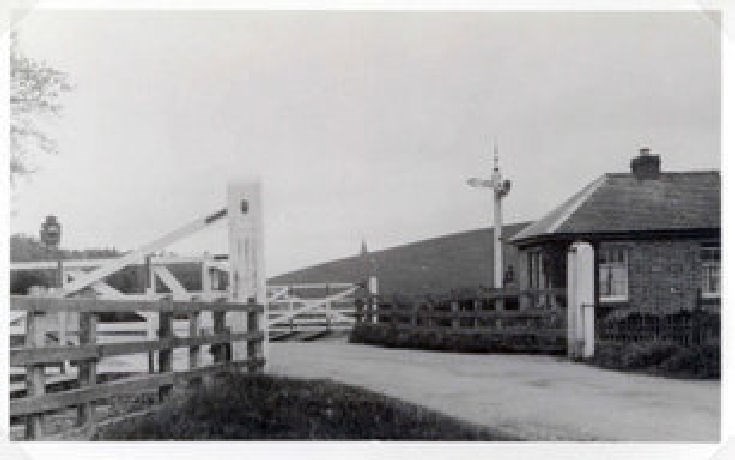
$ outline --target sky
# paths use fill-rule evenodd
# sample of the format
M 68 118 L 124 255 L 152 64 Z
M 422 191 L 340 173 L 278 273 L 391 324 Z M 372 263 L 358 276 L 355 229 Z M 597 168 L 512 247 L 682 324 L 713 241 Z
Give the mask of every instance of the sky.
M 65 96 L 63 117 L 43 124 L 60 143 L 58 156 L 37 158 L 39 171 L 12 192 L 10 232 L 36 235 L 45 215 L 56 214 L 63 226 L 62 247 L 133 249 L 181 225 L 224 207 L 227 181 L 244 176 L 260 176 L 264 187 L 266 272 L 271 275 L 358 253 L 363 238 L 372 251 L 492 224 L 492 193 L 466 186 L 466 178 L 491 175 L 493 142 L 497 142 L 502 172 L 513 184 L 504 204 L 505 222 L 535 220 L 604 172 L 627 172 L 630 159 L 645 145 L 661 156 L 663 170 L 720 169 L 720 29 L 712 16 L 698 12 L 664 13 L 413 12 L 63 11 L 33 10 L 15 24 L 23 52 L 69 73 L 75 90 Z M 227 251 L 226 224 L 170 246 L 170 250 L 183 254 Z

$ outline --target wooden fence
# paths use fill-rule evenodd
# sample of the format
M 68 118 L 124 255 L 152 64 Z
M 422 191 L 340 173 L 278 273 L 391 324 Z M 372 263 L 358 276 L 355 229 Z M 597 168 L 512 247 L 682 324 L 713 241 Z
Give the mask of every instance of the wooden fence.
M 442 337 L 465 336 L 489 342 L 501 342 L 508 348 L 519 351 L 564 352 L 566 345 L 566 308 L 543 309 L 539 308 L 521 310 L 517 306 L 519 296 L 564 295 L 566 290 L 547 289 L 543 290 L 495 290 L 479 296 L 446 296 L 440 299 L 424 297 L 403 298 L 395 297 L 374 297 L 358 304 L 358 322 L 355 337 L 372 329 L 392 330 L 399 334 L 427 335 L 432 334 Z M 411 346 L 410 339 L 400 341 L 402 345 Z M 513 305 L 513 309 L 502 308 L 502 304 Z
M 26 342 L 24 346 L 10 349 L 10 366 L 24 366 L 27 380 L 25 397 L 11 399 L 9 409 L 11 419 L 25 419 L 25 439 L 49 439 L 44 434 L 44 418 L 48 413 L 76 407 L 77 430 L 88 435 L 93 433 L 96 425 L 95 414 L 95 401 L 127 394 L 150 391 L 157 392 L 157 402 L 165 401 L 174 387 L 200 383 L 211 384 L 217 374 L 228 371 L 256 371 L 262 368 L 265 362 L 258 346 L 265 338 L 258 322 L 258 315 L 264 310 L 262 305 L 222 302 L 209 302 L 158 300 L 152 301 L 107 300 L 82 298 L 60 299 L 22 296 L 10 296 L 10 310 L 26 312 Z M 157 340 L 116 343 L 96 343 L 97 315 L 105 312 L 156 312 L 159 316 L 159 327 Z M 147 352 L 151 358 L 156 350 L 158 358 L 157 372 L 150 361 L 149 372 L 141 375 L 102 382 L 98 379 L 97 364 L 101 358 Z M 41 316 L 58 312 L 74 312 L 79 314 L 79 344 L 48 346 Z M 77 368 L 77 383 L 73 388 L 55 392 L 47 392 L 46 368 L 68 362 Z M 247 331 L 234 333 L 229 331 L 225 324 L 226 312 L 241 312 L 247 314 Z M 174 372 L 172 354 L 175 348 L 189 348 L 187 370 Z M 189 323 L 188 337 L 175 336 L 173 332 L 174 315 L 186 317 Z M 232 345 L 237 342 L 247 343 L 247 359 L 238 361 L 232 360 Z M 213 365 L 201 365 L 200 347 L 212 345 Z M 212 333 L 207 333 L 200 327 L 202 312 L 211 312 L 213 321 Z

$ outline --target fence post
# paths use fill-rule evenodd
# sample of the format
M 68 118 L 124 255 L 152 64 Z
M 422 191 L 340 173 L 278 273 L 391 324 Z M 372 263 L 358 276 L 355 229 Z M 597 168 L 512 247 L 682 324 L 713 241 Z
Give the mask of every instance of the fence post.
M 57 312 L 58 336 L 58 342 L 59 346 L 63 346 L 67 345 L 68 327 L 68 312 L 64 311 Z M 61 361 L 59 364 L 59 372 L 62 374 L 66 374 L 67 370 L 67 361 Z
M 263 366 L 256 361 L 262 356 L 262 345 L 265 337 L 261 340 L 247 340 L 247 368 L 248 372 L 255 372 L 262 371 Z M 247 313 L 248 317 L 247 322 L 247 333 L 252 334 L 259 332 L 259 324 L 260 314 L 256 311 L 251 311 Z M 252 306 L 256 304 L 251 301 Z
M 200 311 L 194 311 L 189 314 L 189 337 L 195 337 L 199 336 L 199 321 Z M 191 345 L 189 349 L 189 370 L 192 371 L 196 369 L 200 366 L 200 361 L 199 357 L 200 353 L 200 347 L 197 345 Z
M 460 322 L 458 313 L 459 313 L 459 300 L 450 300 L 450 308 L 452 313 L 451 322 L 451 326 L 454 331 L 458 330 L 460 326 Z
M 214 365 L 220 365 L 226 362 L 228 352 L 227 347 L 230 344 L 219 343 L 210 345 L 210 352 L 213 356 Z M 215 335 L 226 333 L 226 312 L 222 311 L 212 311 L 213 333 Z M 217 369 L 216 371 L 204 373 L 202 376 L 202 381 L 205 387 L 212 388 L 216 380 Z
M 163 311 L 163 308 L 160 313 L 159 336 L 159 341 L 163 341 L 169 339 L 173 336 L 173 311 Z M 172 372 L 172 348 L 160 348 L 158 357 L 159 371 L 161 373 L 168 373 Z M 164 385 L 159 388 L 159 401 L 162 402 L 168 397 L 171 391 L 171 385 Z M 166 308 L 170 305 L 166 301 Z
M 26 328 L 26 347 L 30 348 L 43 347 L 45 344 L 45 333 L 41 319 L 42 313 L 27 311 Z M 45 369 L 43 364 L 36 363 L 31 365 L 26 366 L 26 386 L 27 396 L 31 397 L 45 394 Z M 41 438 L 43 435 L 43 425 L 44 419 L 42 413 L 36 414 L 28 415 L 26 419 L 26 439 L 32 440 Z
M 703 314 L 701 298 L 701 288 L 697 288 L 696 293 L 695 301 L 695 305 L 693 310 L 692 321 L 692 339 L 695 340 L 690 343 L 699 345 L 703 343 L 703 331 L 702 324 Z
M 355 311 L 356 309 L 355 324 L 359 325 L 363 323 L 363 316 L 364 312 L 362 300 L 358 299 L 355 302 Z
M 148 253 L 145 257 L 145 269 L 147 276 L 147 283 L 145 289 L 145 294 L 151 300 L 155 298 L 156 294 L 156 276 L 152 264 L 152 255 Z M 146 321 L 148 329 L 147 334 L 147 340 L 157 340 L 158 324 L 160 321 L 160 316 L 156 313 L 150 313 L 146 315 Z M 148 352 L 148 373 L 155 373 L 155 361 L 156 353 L 153 349 Z
M 294 328 L 293 324 L 294 324 L 293 318 L 292 314 L 294 309 L 294 303 L 292 299 L 292 291 L 291 287 L 289 287 L 287 293 L 288 299 L 288 303 L 289 325 L 289 332 L 293 332 Z
M 213 311 L 213 331 L 215 335 L 224 334 L 227 332 L 226 323 L 226 311 Z M 227 359 L 228 351 L 227 349 L 229 344 L 220 343 L 215 345 L 214 362 L 217 364 L 223 364 Z
M 472 310 L 475 314 L 475 318 L 473 322 L 471 323 L 474 325 L 475 329 L 480 329 L 480 312 L 482 312 L 482 300 L 478 298 L 475 298 L 472 302 Z
M 324 303 L 325 309 L 325 314 L 326 330 L 329 332 L 331 328 L 331 320 L 330 322 L 331 314 L 331 302 L 332 301 L 328 300 Z M 328 284 L 327 286 L 327 297 L 328 295 Z
M 95 313 L 86 313 L 80 313 L 80 318 L 79 339 L 80 345 L 87 344 L 92 344 L 96 342 L 96 328 L 97 318 Z M 80 388 L 91 387 L 97 385 L 97 365 L 95 359 L 80 361 L 78 368 L 78 376 Z M 92 400 L 77 407 L 77 422 L 79 426 L 85 427 L 91 434 L 95 425 L 95 409 L 96 403 Z

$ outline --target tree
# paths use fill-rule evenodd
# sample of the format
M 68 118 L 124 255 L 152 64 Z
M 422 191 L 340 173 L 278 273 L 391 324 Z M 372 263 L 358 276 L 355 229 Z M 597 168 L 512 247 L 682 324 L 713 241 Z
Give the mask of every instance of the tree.
M 38 118 L 44 116 L 59 116 L 62 109 L 60 95 L 71 90 L 67 74 L 40 62 L 24 56 L 18 47 L 16 34 L 12 34 L 10 38 L 10 184 L 14 185 L 17 177 L 35 172 L 31 159 L 34 153 L 51 154 L 59 153 L 56 140 L 48 136 L 38 125 Z

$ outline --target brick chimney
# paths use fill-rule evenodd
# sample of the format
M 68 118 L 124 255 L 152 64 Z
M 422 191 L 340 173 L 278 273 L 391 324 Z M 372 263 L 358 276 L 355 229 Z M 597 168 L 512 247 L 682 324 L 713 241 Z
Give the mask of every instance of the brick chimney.
M 650 148 L 645 147 L 640 149 L 639 155 L 630 161 L 630 166 L 631 172 L 638 180 L 649 179 L 658 179 L 660 175 L 660 159 L 659 155 L 650 155 Z

